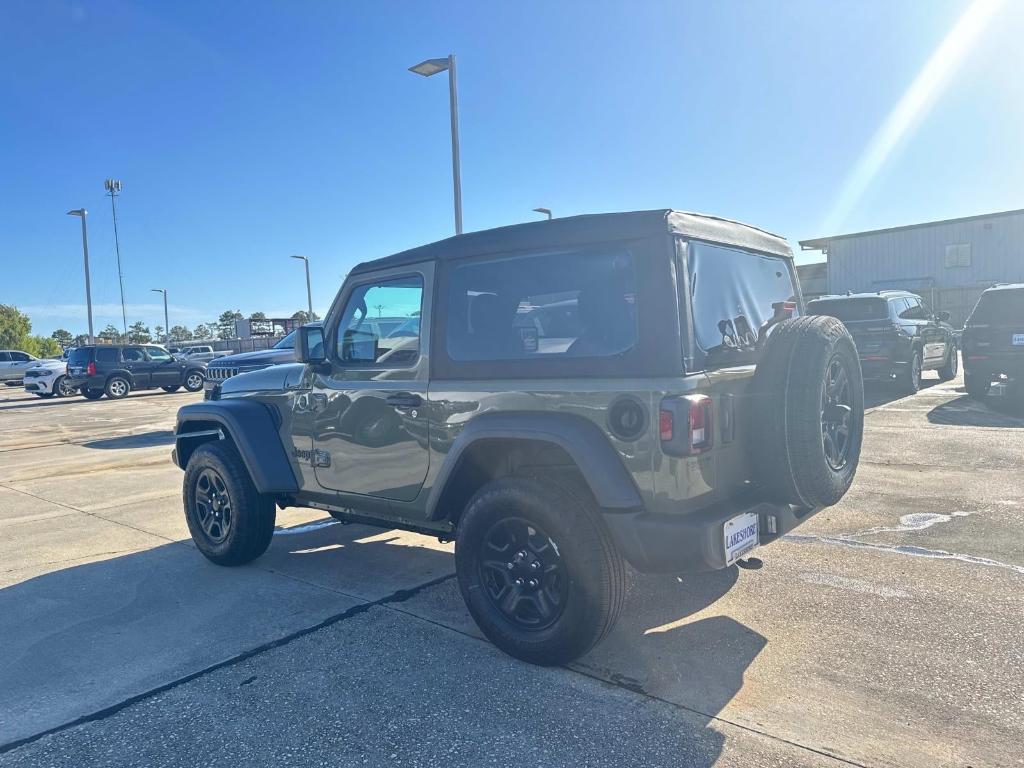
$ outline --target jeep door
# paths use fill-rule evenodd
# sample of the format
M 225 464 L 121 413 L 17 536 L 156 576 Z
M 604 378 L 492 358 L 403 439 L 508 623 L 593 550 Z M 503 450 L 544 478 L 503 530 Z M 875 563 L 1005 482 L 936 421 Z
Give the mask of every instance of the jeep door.
M 319 485 L 330 490 L 402 501 L 415 500 L 426 477 L 429 463 L 427 428 L 428 340 L 430 291 L 433 281 L 433 263 L 376 272 L 370 277 L 352 279 L 341 300 L 330 313 L 324 331 L 329 363 L 313 373 L 310 393 L 313 411 L 313 439 L 315 474 Z M 423 334 L 382 338 L 374 318 L 381 317 L 422 318 Z

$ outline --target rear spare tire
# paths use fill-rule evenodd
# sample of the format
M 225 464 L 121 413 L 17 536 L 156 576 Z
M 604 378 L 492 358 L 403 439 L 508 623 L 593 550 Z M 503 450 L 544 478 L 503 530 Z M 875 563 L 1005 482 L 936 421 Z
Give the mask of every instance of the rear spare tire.
M 844 325 L 837 319 L 824 316 L 804 316 L 780 323 L 767 339 L 752 382 L 748 424 L 755 479 L 771 499 L 809 509 L 837 503 L 851 486 L 859 460 L 863 431 L 864 401 L 862 374 L 855 345 Z

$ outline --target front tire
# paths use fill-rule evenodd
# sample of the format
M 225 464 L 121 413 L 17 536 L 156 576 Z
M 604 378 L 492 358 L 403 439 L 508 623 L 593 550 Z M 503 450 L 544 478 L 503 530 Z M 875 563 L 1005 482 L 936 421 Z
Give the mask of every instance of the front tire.
M 184 380 L 184 386 L 187 391 L 192 392 L 200 391 L 204 385 L 204 377 L 201 372 L 195 370 L 189 371 Z
M 959 365 L 959 360 L 956 346 L 951 344 L 949 348 L 949 352 L 948 357 L 944 364 L 938 371 L 940 380 L 944 382 L 955 379 L 958 373 Z
M 277 511 L 273 499 L 258 493 L 244 464 L 235 448 L 215 440 L 199 446 L 190 457 L 185 471 L 183 497 L 186 519 L 192 538 L 200 552 L 211 561 L 221 566 L 237 566 L 249 562 L 263 554 L 271 542 Z
M 106 396 L 110 399 L 122 399 L 130 393 L 131 389 L 130 382 L 125 378 L 118 376 L 113 376 L 107 383 L 105 389 Z
M 74 388 L 68 385 L 66 376 L 61 376 L 54 382 L 53 391 L 60 397 L 70 397 L 76 394 L 77 390 Z
M 459 521 L 455 553 L 458 582 L 467 607 L 480 629 L 497 647 L 513 657 L 538 665 L 562 665 L 582 656 L 607 635 L 621 611 L 626 589 L 625 567 L 595 504 L 579 494 L 570 493 L 557 484 L 528 477 L 515 476 L 489 482 L 473 497 Z
M 168 393 L 173 393 L 180 389 L 180 385 L 176 385 L 172 386 L 165 386 L 161 388 Z

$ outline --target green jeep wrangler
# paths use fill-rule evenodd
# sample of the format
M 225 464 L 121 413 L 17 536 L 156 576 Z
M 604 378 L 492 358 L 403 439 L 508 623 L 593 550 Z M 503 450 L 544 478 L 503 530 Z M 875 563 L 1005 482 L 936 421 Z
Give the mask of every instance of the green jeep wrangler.
M 276 507 L 311 507 L 346 521 L 410 530 L 454 541 L 458 583 L 469 611 L 487 637 L 512 656 L 538 664 L 563 664 L 590 650 L 612 627 L 624 601 L 627 562 L 638 571 L 676 574 L 733 567 L 755 547 L 772 542 L 843 496 L 855 476 L 863 427 L 863 387 L 857 352 L 840 320 L 805 315 L 791 252 L 782 237 L 717 217 L 661 210 L 555 219 L 466 234 L 356 266 L 347 278 L 321 327 L 305 326 L 297 334 L 296 362 L 238 375 L 218 384 L 207 401 L 185 406 L 178 412 L 174 460 L 184 471 L 184 512 L 197 548 L 214 563 L 239 566 L 263 554 L 273 536 Z M 373 319 L 407 318 L 385 335 Z

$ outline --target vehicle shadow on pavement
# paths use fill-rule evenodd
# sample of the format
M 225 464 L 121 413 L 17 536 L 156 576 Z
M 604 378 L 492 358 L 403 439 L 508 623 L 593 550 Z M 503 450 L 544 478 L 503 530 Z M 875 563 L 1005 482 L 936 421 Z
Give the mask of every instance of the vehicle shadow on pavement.
M 876 408 L 911 395 L 912 394 L 894 383 L 870 381 L 864 384 L 865 404 L 866 409 Z M 921 381 L 920 391 L 923 392 L 932 387 L 942 384 L 941 380 L 929 378 Z
M 927 414 L 928 422 L 935 424 L 962 426 L 998 428 L 1024 428 L 1024 398 L 1015 398 L 1010 396 L 986 397 L 983 402 L 964 395 L 934 408 Z
M 157 430 L 149 432 L 94 440 L 80 445 L 87 448 L 106 450 L 155 447 L 164 445 L 171 446 L 174 442 L 174 430 Z
M 41 408 L 62 406 L 79 407 L 95 407 L 112 403 L 106 396 L 94 401 L 77 395 L 71 397 L 46 399 L 34 398 L 30 400 L 23 399 L 12 399 L 4 404 L 0 404 L 0 411 L 8 410 Z M 152 391 L 133 392 L 125 399 L 146 398 L 167 396 L 167 393 L 158 390 Z
M 723 571 L 681 576 L 637 575 L 620 620 L 607 639 L 572 667 L 617 685 L 667 701 L 687 709 L 707 726 L 742 689 L 746 670 L 768 643 L 765 637 L 726 615 L 697 616 L 710 608 L 733 587 L 738 577 L 738 569 L 734 567 Z M 707 727 L 707 733 L 722 747 L 726 737 Z

